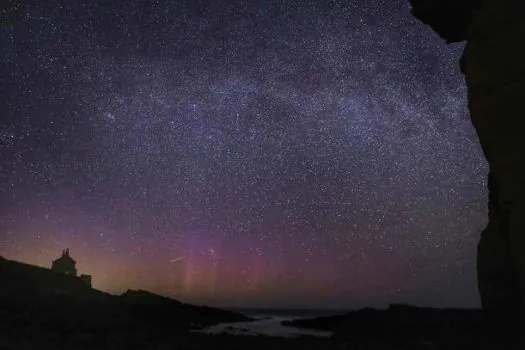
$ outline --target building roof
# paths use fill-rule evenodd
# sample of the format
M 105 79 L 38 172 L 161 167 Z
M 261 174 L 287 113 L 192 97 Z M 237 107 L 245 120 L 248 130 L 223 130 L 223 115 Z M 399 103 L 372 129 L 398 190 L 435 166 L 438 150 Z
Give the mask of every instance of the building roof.
M 65 249 L 64 251 L 63 249 L 62 255 L 61 257 L 53 261 L 53 263 L 57 262 L 62 261 L 70 263 L 76 264 L 76 262 L 69 254 L 69 249 Z

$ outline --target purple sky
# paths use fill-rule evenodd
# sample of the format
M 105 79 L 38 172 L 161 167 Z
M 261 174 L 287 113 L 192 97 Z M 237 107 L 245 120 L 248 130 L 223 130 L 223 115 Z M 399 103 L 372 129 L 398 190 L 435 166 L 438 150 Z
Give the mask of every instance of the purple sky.
M 381 306 L 399 302 L 431 306 L 478 306 L 475 267 L 476 244 L 486 216 L 485 163 L 467 112 L 464 82 L 457 65 L 462 45 L 446 46 L 435 34 L 412 18 L 405 0 L 331 1 L 210 1 L 147 1 L 60 0 L 44 2 L 32 1 L 3 15 L 0 27 L 0 218 L 0 256 L 46 266 L 68 246 L 82 273 L 93 274 L 94 287 L 117 294 L 129 288 L 143 288 L 186 301 L 220 306 L 341 307 Z

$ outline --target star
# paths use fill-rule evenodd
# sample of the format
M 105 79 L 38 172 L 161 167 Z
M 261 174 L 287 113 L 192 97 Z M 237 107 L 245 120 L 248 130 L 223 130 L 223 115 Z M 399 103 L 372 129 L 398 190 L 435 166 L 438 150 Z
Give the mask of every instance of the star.
M 7 24 L 0 25 L 0 70 L 5 73 L 0 82 L 0 255 L 46 267 L 64 248 L 71 248 L 81 272 L 93 275 L 94 287 L 114 294 L 133 288 L 173 295 L 187 302 L 221 306 L 250 305 L 347 308 L 403 302 L 435 306 L 471 307 L 478 304 L 475 276 L 476 243 L 486 220 L 486 165 L 468 115 L 464 79 L 457 64 L 463 45 L 449 46 L 411 17 L 408 2 L 400 0 L 310 1 L 257 2 L 253 1 L 192 1 L 120 2 L 56 0 L 45 4 L 12 9 Z

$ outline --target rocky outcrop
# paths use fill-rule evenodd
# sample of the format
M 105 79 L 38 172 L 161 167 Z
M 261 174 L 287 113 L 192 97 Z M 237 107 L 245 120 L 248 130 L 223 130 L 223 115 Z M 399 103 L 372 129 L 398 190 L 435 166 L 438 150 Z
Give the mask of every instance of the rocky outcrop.
M 185 303 L 149 292 L 141 290 L 129 290 L 118 297 L 119 302 L 125 305 L 144 321 L 150 324 L 169 325 L 170 327 L 176 324 L 181 328 L 200 328 L 209 326 L 220 323 L 239 322 L 247 322 L 253 320 L 241 314 L 220 309 L 203 306 L 198 306 Z
M 300 319 L 283 323 L 285 325 L 318 330 L 335 332 L 335 337 L 351 338 L 376 337 L 406 337 L 412 334 L 425 335 L 429 336 L 439 334 L 444 335 L 452 330 L 463 336 L 477 332 L 480 326 L 479 310 L 469 309 L 444 309 L 420 308 L 407 305 L 392 305 L 388 310 L 379 310 L 368 308 L 350 312 L 346 314 L 308 319 Z
M 468 104 L 473 125 L 490 168 L 489 191 L 489 223 L 482 233 L 478 249 L 478 283 L 483 309 L 505 312 L 502 320 L 511 319 L 509 313 L 521 312 L 525 316 L 525 124 L 523 100 L 525 100 L 525 47 L 522 43 L 525 36 L 525 2 L 521 0 L 478 0 L 470 7 L 468 15 L 464 15 L 464 10 L 450 5 L 451 1 L 458 3 L 472 3 L 472 1 L 411 0 L 414 15 L 437 32 L 448 41 L 468 40 L 462 59 L 462 70 L 465 75 L 468 89 Z M 463 26 L 454 24 L 456 17 L 462 17 Z M 465 35 L 464 25 L 468 28 Z
M 472 9 L 478 4 L 479 0 L 464 0 L 460 1 L 454 0 L 409 0 L 412 6 L 412 14 L 418 19 L 433 29 L 438 35 L 449 43 L 459 42 L 467 39 L 470 25 Z

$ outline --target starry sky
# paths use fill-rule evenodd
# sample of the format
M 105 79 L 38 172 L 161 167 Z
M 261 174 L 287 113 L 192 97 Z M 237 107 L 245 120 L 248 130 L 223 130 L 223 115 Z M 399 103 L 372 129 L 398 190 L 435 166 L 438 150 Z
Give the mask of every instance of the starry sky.
M 441 307 L 478 307 L 475 258 L 478 237 L 486 222 L 486 165 L 467 110 L 466 91 L 458 62 L 463 44 L 448 45 L 411 16 L 405 0 L 227 0 L 125 0 L 58 0 L 54 1 L 14 0 L 0 11 L 0 256 L 48 267 L 64 248 L 69 248 L 80 272 L 93 275 L 94 287 L 112 293 L 141 288 L 189 302 L 218 306 L 338 308 L 383 307 L 392 302 Z

